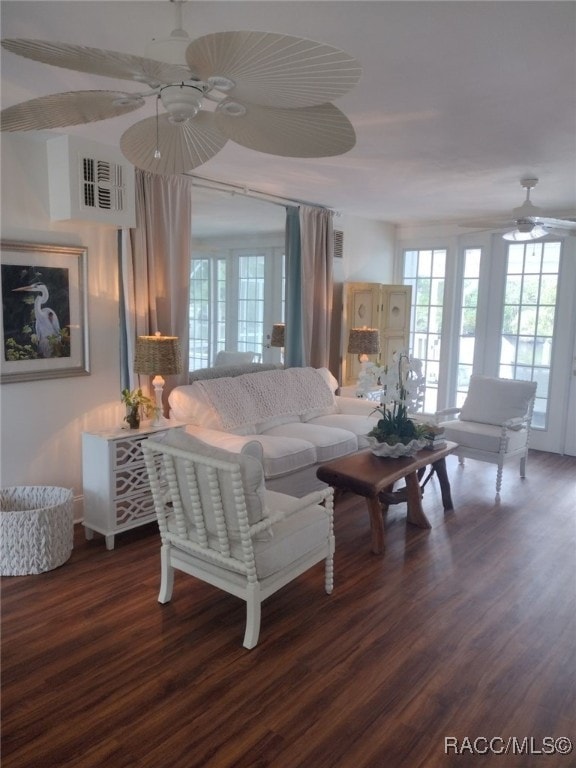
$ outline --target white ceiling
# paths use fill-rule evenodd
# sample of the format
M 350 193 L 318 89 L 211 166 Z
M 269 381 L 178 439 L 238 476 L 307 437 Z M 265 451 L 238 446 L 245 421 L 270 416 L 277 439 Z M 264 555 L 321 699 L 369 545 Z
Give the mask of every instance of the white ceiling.
M 508 216 L 523 201 L 522 176 L 535 176 L 541 179 L 531 199 L 548 214 L 574 216 L 576 211 L 576 2 L 475 2 L 324 0 L 313 2 L 189 0 L 183 7 L 183 25 L 192 39 L 216 31 L 243 29 L 282 32 L 330 43 L 356 57 L 364 67 L 361 82 L 337 103 L 354 125 L 358 144 L 346 155 L 315 160 L 280 158 L 251 151 L 231 142 L 211 160 L 194 173 L 284 197 L 327 205 L 343 213 L 403 224 Z M 175 26 L 175 7 L 167 0 L 68 0 L 60 1 L 3 0 L 1 6 L 2 36 L 46 39 L 144 55 L 152 37 L 167 36 Z M 43 65 L 2 51 L 2 108 L 45 94 L 74 90 L 101 89 L 140 90 L 128 83 Z M 116 146 L 124 129 L 154 112 L 152 99 L 147 106 L 127 116 L 73 128 L 69 132 Z

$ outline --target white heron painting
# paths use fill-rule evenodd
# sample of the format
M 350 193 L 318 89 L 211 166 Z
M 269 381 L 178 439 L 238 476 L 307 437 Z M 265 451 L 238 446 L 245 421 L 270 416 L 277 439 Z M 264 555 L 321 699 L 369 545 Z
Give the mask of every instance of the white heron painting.
M 4 334 L 4 360 L 21 360 L 43 358 L 70 357 L 69 332 L 69 278 L 68 269 L 47 267 L 40 269 L 18 265 L 2 265 L 2 287 Z

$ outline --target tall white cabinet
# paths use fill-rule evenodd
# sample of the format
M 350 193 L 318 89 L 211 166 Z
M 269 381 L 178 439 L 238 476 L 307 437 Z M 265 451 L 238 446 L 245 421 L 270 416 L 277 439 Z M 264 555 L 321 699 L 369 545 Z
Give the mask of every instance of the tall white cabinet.
M 358 356 L 347 352 L 349 332 L 351 328 L 377 328 L 380 332 L 381 354 L 371 357 L 372 361 L 382 365 L 390 363 L 394 352 L 404 349 L 408 349 L 409 343 L 412 287 L 408 285 L 390 285 L 375 283 L 345 283 L 343 291 L 342 358 L 342 386 L 352 385 L 357 381 L 360 367 Z

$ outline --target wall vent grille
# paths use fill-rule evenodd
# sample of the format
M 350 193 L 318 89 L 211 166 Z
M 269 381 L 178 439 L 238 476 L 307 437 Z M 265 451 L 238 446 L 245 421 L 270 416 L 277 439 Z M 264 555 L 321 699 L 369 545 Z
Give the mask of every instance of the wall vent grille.
M 86 208 L 97 208 L 101 210 L 120 212 L 124 210 L 124 197 L 125 187 L 123 179 L 123 167 L 115 163 L 82 156 L 81 167 L 82 171 L 81 188 L 81 205 Z
M 343 258 L 344 244 L 344 232 L 340 230 L 334 230 L 333 234 L 334 236 L 334 258 Z
M 135 179 L 134 168 L 128 163 L 117 149 L 75 136 L 63 135 L 47 140 L 48 183 L 50 218 L 55 221 L 75 220 L 117 227 L 135 227 Z

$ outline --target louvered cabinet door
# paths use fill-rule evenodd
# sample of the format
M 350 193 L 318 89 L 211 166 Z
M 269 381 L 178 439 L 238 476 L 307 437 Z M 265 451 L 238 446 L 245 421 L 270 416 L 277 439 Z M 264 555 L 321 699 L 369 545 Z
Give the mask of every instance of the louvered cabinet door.
M 113 549 L 116 534 L 145 524 L 155 520 L 154 506 L 141 447 L 143 441 L 152 435 L 159 438 L 169 428 L 181 429 L 181 426 L 169 427 L 144 427 L 137 430 L 120 429 L 83 433 L 83 477 L 84 511 L 83 523 L 87 539 L 93 538 L 94 531 L 104 535 L 107 549 Z

